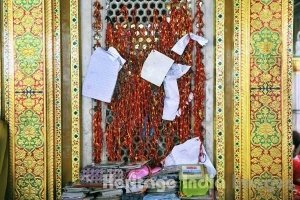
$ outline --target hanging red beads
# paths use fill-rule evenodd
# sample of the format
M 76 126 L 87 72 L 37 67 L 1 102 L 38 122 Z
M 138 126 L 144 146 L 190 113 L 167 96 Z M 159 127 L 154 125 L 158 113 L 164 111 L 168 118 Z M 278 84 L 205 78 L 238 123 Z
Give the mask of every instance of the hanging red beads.
M 102 131 L 101 124 L 102 120 L 101 105 L 100 101 L 99 103 L 98 101 L 94 111 L 93 122 L 93 159 L 95 163 L 99 163 L 101 160 L 101 153 L 103 140 L 102 137 L 103 136 Z M 94 33 L 94 48 L 99 47 L 101 47 L 101 44 L 100 39 L 101 41 L 102 22 L 101 11 L 103 8 L 98 0 L 96 0 L 93 5 L 94 7 L 93 17 L 94 17 L 93 29 Z
M 120 73 L 112 102 L 108 106 L 108 110 L 111 114 L 112 118 L 107 124 L 106 129 L 106 133 L 107 152 L 109 160 L 124 160 L 128 161 L 151 160 L 156 163 L 162 160 L 172 149 L 174 145 L 185 141 L 194 136 L 202 136 L 201 124 L 204 118 L 205 86 L 205 73 L 202 61 L 203 59 L 202 48 L 191 41 L 183 55 L 179 56 L 171 51 L 174 44 L 183 36 L 188 33 L 192 32 L 195 24 L 197 28 L 197 34 L 202 35 L 203 17 L 201 10 L 200 1 L 197 2 L 196 13 L 194 20 L 186 2 L 182 3 L 178 1 L 171 1 L 169 15 L 158 16 L 158 12 L 154 11 L 153 20 L 146 25 L 136 22 L 135 10 L 130 13 L 132 20 L 129 20 L 127 7 L 123 5 L 119 10 L 125 22 L 108 23 L 106 31 L 106 47 L 114 46 L 127 61 Z M 148 55 L 153 48 L 173 58 L 178 63 L 189 65 L 193 65 L 193 70 L 178 80 L 178 84 L 180 93 L 180 107 L 181 115 L 172 122 L 162 120 L 164 93 L 163 87 L 157 87 L 142 79 L 140 75 L 143 64 Z M 94 160 L 99 161 L 101 153 L 101 148 L 96 147 L 101 140 L 98 136 L 94 138 Z M 98 129 L 101 123 L 101 116 L 100 111 L 96 111 L 94 116 L 94 135 L 99 134 L 95 129 Z M 192 92 L 195 97 L 191 102 L 187 100 Z

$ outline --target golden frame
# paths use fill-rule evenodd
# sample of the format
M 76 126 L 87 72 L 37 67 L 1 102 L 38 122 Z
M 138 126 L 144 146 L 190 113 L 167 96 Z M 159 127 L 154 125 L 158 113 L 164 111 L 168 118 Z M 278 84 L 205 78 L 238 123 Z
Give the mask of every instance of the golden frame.
M 253 62 L 253 56 L 254 46 L 253 35 L 261 32 L 257 31 L 252 33 L 250 27 L 254 25 L 250 21 L 254 7 L 257 9 L 264 8 L 268 11 L 269 5 L 273 3 L 277 5 L 277 1 L 264 1 L 256 2 L 249 0 L 234 0 L 234 73 L 234 123 L 233 127 L 234 133 L 235 154 L 234 159 L 235 181 L 235 199 L 254 199 L 266 197 L 273 197 L 272 191 L 266 196 L 262 193 L 257 193 L 252 184 L 255 179 L 252 174 L 262 166 L 266 166 L 262 159 L 255 163 L 256 170 L 254 167 L 254 160 L 250 156 L 254 146 L 255 146 L 252 140 L 253 136 L 253 120 L 255 120 L 255 113 L 252 111 L 253 103 L 251 91 L 253 91 L 253 83 L 250 78 L 254 67 L 249 65 Z M 279 126 L 281 125 L 280 137 L 281 139 L 278 147 L 282 149 L 281 162 L 278 166 L 281 170 L 281 175 L 271 177 L 279 181 L 282 187 L 280 194 L 282 199 L 292 199 L 292 165 L 291 118 L 291 91 L 292 69 L 292 30 L 293 2 L 290 0 L 288 1 L 281 1 L 281 10 L 277 10 L 277 13 L 282 13 L 279 19 L 282 23 L 282 28 L 277 30 L 280 35 L 282 45 L 280 46 L 281 68 L 279 76 L 281 77 L 280 88 L 280 94 L 281 104 L 280 117 Z M 271 173 L 275 173 L 273 170 Z
M 80 87 L 81 81 L 80 58 L 80 51 L 79 20 L 79 0 L 70 0 L 70 33 L 71 55 L 71 97 L 72 107 L 71 105 L 72 111 L 71 117 L 72 123 L 72 181 L 76 181 L 79 179 L 80 167 L 80 155 L 81 147 L 80 143 L 81 133 L 81 116 L 80 118 L 81 112 L 80 106 L 81 100 L 81 91 Z
M 23 2 L 16 0 L 12 1 L 6 0 L 1 4 L 3 9 L 2 17 L 3 43 L 2 50 L 3 60 L 1 68 L 3 75 L 3 100 L 4 108 L 2 111 L 6 121 L 10 123 L 10 170 L 9 191 L 7 195 L 7 199 L 19 199 L 26 194 L 26 198 L 53 199 L 59 199 L 61 195 L 62 181 L 62 167 L 61 126 L 61 55 L 60 0 L 41 0 L 33 2 Z M 37 68 L 33 69 L 21 67 L 30 59 L 37 63 Z M 30 136 L 38 143 L 30 144 L 20 143 L 21 138 L 26 142 Z M 28 38 L 37 45 L 35 50 L 25 44 Z M 30 118 L 26 118 L 23 113 L 32 114 Z M 34 185 L 28 186 L 29 179 Z M 22 124 L 22 120 L 26 120 L 27 125 Z M 16 24 L 14 19 L 19 20 L 19 24 Z M 78 6 L 78 1 L 73 3 Z M 33 53 L 27 54 L 28 50 Z M 25 162 L 26 165 L 19 164 Z M 21 52 L 19 49 L 26 50 Z M 34 51 L 40 48 L 40 51 Z M 37 121 L 29 121 L 35 119 Z M 31 186 L 31 190 L 27 189 Z
M 216 99 L 215 118 L 216 152 L 216 158 L 217 180 L 216 184 L 218 193 L 218 199 L 225 199 L 225 135 L 224 100 L 224 67 L 225 56 L 224 55 L 224 32 L 225 4 L 225 0 L 216 0 L 216 43 L 216 86 L 216 95 L 215 93 Z
M 50 199 L 59 198 L 62 182 L 61 109 L 61 53 L 60 46 L 61 40 L 60 31 L 60 0 L 41 0 L 43 12 L 39 15 L 43 20 L 42 42 L 43 55 L 39 60 L 43 65 L 44 72 L 42 80 L 43 87 L 48 89 L 41 98 L 44 103 L 43 109 L 41 134 L 43 134 L 44 140 L 42 155 L 44 162 L 43 166 L 45 179 L 41 183 L 43 191 L 40 195 L 41 199 Z M 251 41 L 250 24 L 251 0 L 234 0 L 234 7 L 234 84 L 234 141 L 235 153 L 234 157 L 235 165 L 235 199 L 250 199 L 251 195 L 249 185 L 241 184 L 243 180 L 251 180 L 251 161 L 248 156 L 251 150 L 250 143 L 251 136 L 250 115 L 250 70 L 251 50 L 250 45 Z M 15 111 L 17 105 L 16 96 L 16 81 L 15 77 L 18 72 L 18 67 L 15 45 L 16 36 L 14 34 L 16 30 L 12 21 L 16 13 L 13 8 L 16 7 L 16 1 L 3 0 L 3 25 L 3 59 L 1 71 L 3 75 L 2 81 L 4 98 L 2 98 L 4 107 L 1 111 L 5 118 L 10 124 L 10 168 L 11 186 L 10 195 L 11 199 L 18 199 L 16 193 L 22 191 L 22 188 L 16 189 L 17 184 L 16 179 L 20 169 L 16 167 L 16 146 L 15 142 L 18 135 L 19 128 L 17 124 L 19 119 Z M 292 5 L 292 0 L 282 1 L 281 10 L 282 27 L 281 32 L 282 41 L 281 96 L 281 107 L 286 109 L 281 109 L 282 176 L 280 177 L 284 184 L 281 192 L 283 199 L 291 199 L 292 166 L 291 155 L 292 150 L 291 135 L 291 100 L 292 54 Z M 216 141 L 216 161 L 218 180 L 217 179 L 218 199 L 225 199 L 225 159 L 224 94 L 224 69 L 225 65 L 224 46 L 224 36 L 225 0 L 216 0 L 216 96 L 221 97 L 216 99 L 215 125 Z M 79 176 L 80 158 L 80 135 L 81 131 L 80 122 L 80 62 L 79 55 L 80 51 L 79 24 L 79 0 L 70 0 L 70 18 L 71 72 L 72 130 L 72 181 L 77 180 Z M 23 160 L 31 157 L 26 155 Z

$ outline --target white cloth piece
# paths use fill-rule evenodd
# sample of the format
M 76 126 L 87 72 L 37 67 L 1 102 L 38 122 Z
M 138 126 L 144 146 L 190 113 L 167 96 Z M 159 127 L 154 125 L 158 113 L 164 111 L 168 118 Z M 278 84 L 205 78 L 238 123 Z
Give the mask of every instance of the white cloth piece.
M 163 113 L 162 119 L 172 121 L 174 120 L 178 112 L 178 109 L 180 100 L 180 96 L 178 87 L 177 80 L 178 79 L 188 72 L 191 66 L 184 65 L 178 64 L 173 64 L 171 68 L 167 74 L 165 79 L 164 80 L 164 87 L 165 95 Z
M 205 38 L 201 36 L 199 36 L 193 33 L 189 33 L 184 36 L 173 46 L 172 51 L 180 55 L 182 55 L 188 44 L 190 40 L 191 39 L 198 42 L 201 46 L 203 46 L 207 44 L 208 40 Z
M 188 105 L 191 101 L 192 103 L 192 101 L 194 98 L 194 94 L 192 93 L 190 93 L 188 99 L 188 101 L 186 101 L 186 105 Z M 180 107 L 176 113 L 177 118 L 178 117 L 181 116 L 181 110 Z
M 116 49 L 111 46 L 107 52 L 101 48 L 96 49 L 91 57 L 90 63 L 88 69 L 83 85 L 83 94 L 84 96 L 99 100 L 105 102 L 110 103 L 115 87 L 117 80 L 118 74 L 123 65 L 125 64 L 126 60 L 122 58 Z
M 186 141 L 185 143 L 178 145 L 177 145 L 172 149 L 171 153 L 167 156 L 163 162 L 163 166 L 165 167 L 177 165 L 200 164 L 203 164 L 207 169 L 209 175 L 212 179 L 216 174 L 216 170 L 208 156 L 202 144 L 201 146 L 201 142 L 199 138 L 200 137 L 196 137 Z M 203 155 L 201 158 L 199 163 L 200 145 L 202 148 Z
M 300 72 L 296 72 L 295 79 L 295 90 L 294 88 L 295 94 L 295 119 L 294 117 L 295 121 L 295 130 L 299 132 L 300 132 L 300 110 L 299 112 L 300 108 Z
M 143 65 L 141 76 L 144 79 L 158 86 L 161 86 L 169 70 L 174 62 L 174 60 L 163 54 L 155 50 L 153 50 L 148 56 Z

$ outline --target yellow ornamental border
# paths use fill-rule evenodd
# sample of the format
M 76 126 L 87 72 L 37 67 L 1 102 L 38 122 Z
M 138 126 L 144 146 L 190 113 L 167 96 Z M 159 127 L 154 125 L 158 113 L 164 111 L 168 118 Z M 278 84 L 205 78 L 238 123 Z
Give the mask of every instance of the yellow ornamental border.
M 79 4 L 80 4 L 79 0 L 70 0 L 70 31 L 71 53 L 71 89 L 72 115 L 71 120 L 72 118 L 72 181 L 76 181 L 79 179 L 80 167 L 80 152 L 81 150 L 80 146 L 81 130 L 81 121 L 80 119 L 81 113 L 80 106 L 81 98 L 80 82 L 81 84 L 80 59 L 80 49 L 79 26 Z
M 216 158 L 217 180 L 216 185 L 217 187 L 218 199 L 225 199 L 225 137 L 224 114 L 224 30 L 225 4 L 225 0 L 217 0 L 216 3 L 216 56 L 215 64 L 216 66 L 216 93 L 216 97 L 215 120 L 215 124 L 216 146 Z

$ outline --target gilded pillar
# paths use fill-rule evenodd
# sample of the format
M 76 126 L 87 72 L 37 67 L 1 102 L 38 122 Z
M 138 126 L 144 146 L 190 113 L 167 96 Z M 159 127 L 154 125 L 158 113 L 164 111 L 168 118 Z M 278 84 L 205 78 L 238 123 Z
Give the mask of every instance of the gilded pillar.
M 2 52 L 3 60 L 1 70 L 3 74 L 2 85 L 3 102 L 2 113 L 9 123 L 10 157 L 9 191 L 6 199 L 59 199 L 61 195 L 63 166 L 62 165 L 62 82 L 61 17 L 61 0 L 34 0 L 30 1 L 14 0 L 4 0 L 1 7 L 3 38 Z M 72 97 L 69 101 L 73 102 L 71 115 L 72 121 L 72 173 L 73 181 L 79 177 L 80 157 L 80 91 L 79 34 L 79 21 L 78 17 L 79 4 L 77 0 L 68 1 L 70 8 L 70 33 L 70 39 L 68 43 L 71 47 L 70 58 L 70 66 L 64 66 L 71 68 L 72 77 L 70 81 L 73 85 L 69 89 Z
M 233 99 L 235 108 L 234 115 L 234 127 L 235 161 L 234 165 L 235 175 L 235 199 L 291 199 L 292 191 L 292 166 L 291 115 L 291 89 L 292 71 L 292 31 L 293 1 L 277 0 L 235 0 L 234 5 L 235 12 L 234 17 L 234 95 Z

